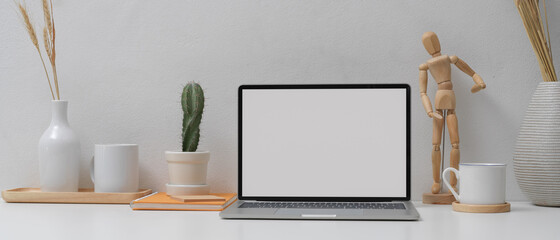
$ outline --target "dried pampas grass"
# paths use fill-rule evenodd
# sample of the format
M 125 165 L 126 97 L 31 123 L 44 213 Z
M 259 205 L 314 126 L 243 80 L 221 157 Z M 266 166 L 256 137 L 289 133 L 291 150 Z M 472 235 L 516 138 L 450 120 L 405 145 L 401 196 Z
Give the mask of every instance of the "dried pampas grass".
M 18 11 L 22 19 L 32 43 L 35 47 L 39 55 L 45 72 L 53 100 L 60 100 L 59 86 L 56 68 L 56 54 L 55 43 L 56 37 L 53 10 L 52 0 L 42 0 L 42 6 L 45 24 L 43 28 L 43 44 L 52 69 L 52 74 L 56 92 L 56 98 L 55 96 L 49 75 L 39 44 L 38 38 L 34 27 L 29 16 L 29 12 L 24 3 L 17 3 Z
M 38 39 L 35 31 L 30 19 L 26 6 L 20 3 L 18 3 L 18 7 L 19 13 L 23 21 L 29 36 L 32 43 L 35 47 L 39 55 L 46 75 L 50 90 L 53 100 L 55 100 L 55 97 L 53 91 L 52 86 L 47 69 L 38 43 Z
M 550 37 L 548 29 L 548 21 L 546 11 L 546 5 L 544 0 L 543 1 L 546 29 L 546 36 L 538 0 L 514 0 L 518 10 L 535 53 L 537 57 L 543 80 L 547 82 L 553 82 L 557 81 L 557 77 L 554 66 L 550 44 Z

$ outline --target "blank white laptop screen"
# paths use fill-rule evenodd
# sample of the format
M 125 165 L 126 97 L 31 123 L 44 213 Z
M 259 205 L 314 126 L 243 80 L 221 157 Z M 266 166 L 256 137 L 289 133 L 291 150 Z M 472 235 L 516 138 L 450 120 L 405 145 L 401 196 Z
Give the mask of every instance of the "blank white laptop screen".
M 356 89 L 242 89 L 242 196 L 247 197 L 406 197 L 406 191 L 407 105 L 406 88 L 360 88 Z

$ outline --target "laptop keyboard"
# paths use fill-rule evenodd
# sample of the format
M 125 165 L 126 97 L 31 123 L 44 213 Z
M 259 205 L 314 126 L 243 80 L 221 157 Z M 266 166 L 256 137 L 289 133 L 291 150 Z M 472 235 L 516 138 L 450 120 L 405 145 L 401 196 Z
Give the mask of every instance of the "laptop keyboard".
M 401 209 L 405 209 L 404 203 L 378 202 L 245 202 L 238 208 L 291 208 L 314 209 Z

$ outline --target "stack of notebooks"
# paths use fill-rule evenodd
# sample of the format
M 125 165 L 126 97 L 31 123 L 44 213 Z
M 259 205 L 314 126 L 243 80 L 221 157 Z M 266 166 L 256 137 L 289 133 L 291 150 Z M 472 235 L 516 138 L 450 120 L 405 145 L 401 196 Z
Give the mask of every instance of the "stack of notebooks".
M 222 211 L 237 200 L 235 193 L 223 193 L 209 194 L 216 197 L 214 199 L 205 198 L 202 200 L 198 200 L 195 198 L 183 199 L 179 197 L 172 197 L 163 192 L 159 192 L 133 201 L 129 204 L 133 210 L 179 210 L 202 211 Z

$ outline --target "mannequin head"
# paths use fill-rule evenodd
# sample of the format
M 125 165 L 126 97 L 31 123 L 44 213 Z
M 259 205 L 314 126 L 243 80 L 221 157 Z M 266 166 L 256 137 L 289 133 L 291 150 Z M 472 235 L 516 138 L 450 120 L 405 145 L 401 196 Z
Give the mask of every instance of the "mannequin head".
M 422 36 L 422 42 L 425 48 L 429 54 L 435 57 L 441 55 L 440 51 L 441 51 L 439 40 L 437 36 L 434 32 L 425 32 Z

